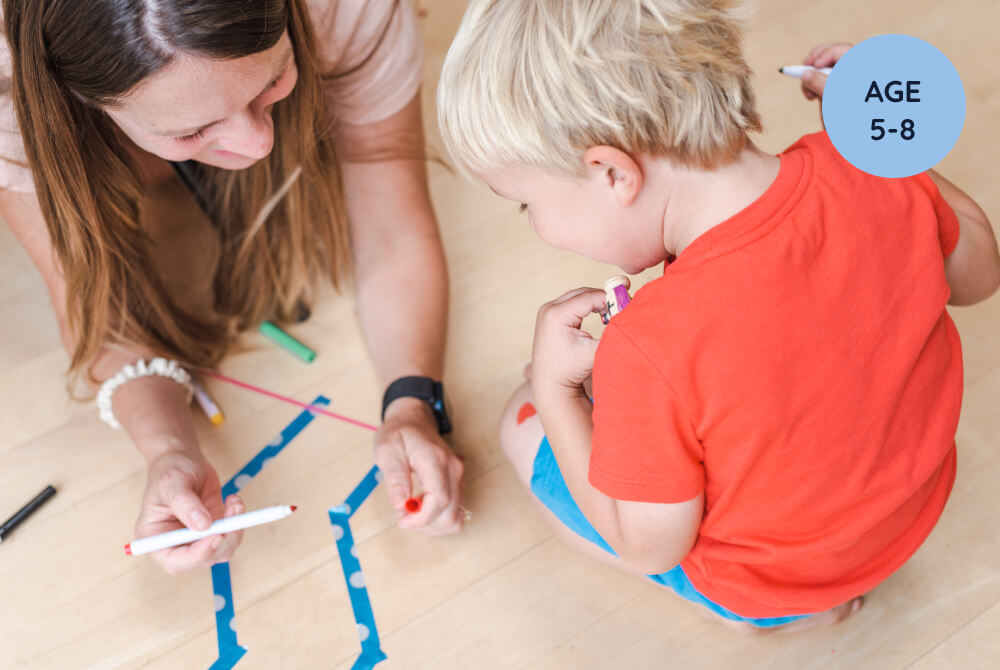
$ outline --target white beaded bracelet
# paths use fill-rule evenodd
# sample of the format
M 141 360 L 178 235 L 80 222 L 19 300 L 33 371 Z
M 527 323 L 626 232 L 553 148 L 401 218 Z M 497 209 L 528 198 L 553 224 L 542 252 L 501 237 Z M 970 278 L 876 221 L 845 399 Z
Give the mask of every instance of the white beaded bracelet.
M 112 408 L 112 397 L 116 390 L 130 380 L 142 377 L 155 375 L 167 377 L 175 381 L 187 389 L 189 403 L 193 392 L 193 387 L 190 374 L 175 361 L 157 357 L 147 363 L 142 359 L 133 364 L 127 364 L 116 374 L 103 383 L 97 395 L 96 400 L 101 419 L 114 429 L 120 429 L 121 425 L 115 417 Z

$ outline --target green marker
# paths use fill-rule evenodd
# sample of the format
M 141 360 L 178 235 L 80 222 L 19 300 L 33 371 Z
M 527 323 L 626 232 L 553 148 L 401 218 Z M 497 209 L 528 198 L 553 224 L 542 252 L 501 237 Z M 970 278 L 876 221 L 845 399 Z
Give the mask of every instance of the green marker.
M 307 346 L 292 336 L 270 321 L 265 321 L 260 324 L 259 330 L 266 337 L 287 351 L 306 363 L 310 363 L 316 358 L 316 353 Z

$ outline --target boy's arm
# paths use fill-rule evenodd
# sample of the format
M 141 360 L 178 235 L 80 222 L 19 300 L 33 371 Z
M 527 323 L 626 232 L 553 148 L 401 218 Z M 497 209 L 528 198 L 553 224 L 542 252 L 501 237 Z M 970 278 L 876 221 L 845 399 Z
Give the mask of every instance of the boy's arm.
M 965 193 L 932 169 L 926 172 L 937 186 L 942 196 L 958 217 L 960 228 L 959 244 L 945 260 L 946 277 L 951 290 L 950 305 L 970 305 L 990 297 L 1000 286 L 1000 258 L 995 237 L 989 221 L 982 209 Z M 806 58 L 804 64 L 816 67 L 832 67 L 852 45 L 848 43 L 827 43 L 815 47 Z M 809 72 L 802 78 L 802 90 L 807 99 L 822 98 L 828 76 L 818 72 Z
M 945 260 L 946 277 L 951 289 L 950 305 L 970 305 L 990 297 L 1000 286 L 1000 254 L 992 227 L 985 213 L 969 196 L 934 170 L 929 170 L 927 174 L 937 186 L 942 196 L 958 217 L 960 229 L 958 243 L 954 250 Z
M 545 305 L 540 309 L 536 325 L 531 380 L 536 408 L 570 493 L 588 520 L 626 564 L 647 574 L 658 574 L 672 569 L 688 554 L 694 544 L 700 524 L 703 504 L 703 494 L 678 504 L 663 504 L 621 501 L 605 495 L 591 485 L 588 478 L 594 427 L 592 415 L 593 407 L 583 389 L 583 382 L 592 375 L 597 342 L 581 327 L 584 317 L 605 309 L 604 292 L 596 289 L 576 289 Z
M 547 393 L 548 397 L 535 397 L 536 406 L 556 459 L 571 494 L 585 516 L 625 563 L 646 574 L 658 574 L 672 569 L 689 553 L 696 540 L 701 520 L 704 501 L 701 493 L 689 501 L 673 504 L 650 503 L 618 500 L 605 495 L 592 486 L 588 480 L 593 428 L 592 405 L 582 392 L 577 397 Z

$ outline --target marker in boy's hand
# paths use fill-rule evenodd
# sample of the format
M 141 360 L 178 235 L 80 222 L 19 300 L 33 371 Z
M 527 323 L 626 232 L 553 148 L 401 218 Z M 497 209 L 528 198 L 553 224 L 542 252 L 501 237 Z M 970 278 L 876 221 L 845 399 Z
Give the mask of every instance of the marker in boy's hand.
M 849 43 L 824 43 L 813 48 L 802 63 L 817 68 L 825 68 L 834 66 L 839 60 L 853 45 Z M 803 73 L 801 80 L 802 91 L 807 100 L 814 100 L 822 97 L 828 75 L 815 71 Z
M 532 356 L 532 386 L 537 399 L 541 402 L 558 394 L 574 397 L 581 395 L 584 381 L 591 375 L 598 341 L 581 328 L 583 319 L 594 313 L 600 313 L 606 310 L 606 296 L 603 290 L 591 288 L 581 288 L 569 292 L 542 306 L 538 312 Z

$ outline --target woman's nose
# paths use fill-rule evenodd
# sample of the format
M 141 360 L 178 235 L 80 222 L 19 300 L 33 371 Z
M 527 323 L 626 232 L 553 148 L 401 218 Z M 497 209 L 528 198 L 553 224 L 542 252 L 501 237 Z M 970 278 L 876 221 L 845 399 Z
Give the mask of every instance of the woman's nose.
M 225 138 L 220 139 L 219 145 L 227 151 L 255 159 L 261 159 L 269 155 L 273 147 L 274 141 L 273 121 L 270 112 L 246 110 L 236 121 Z

